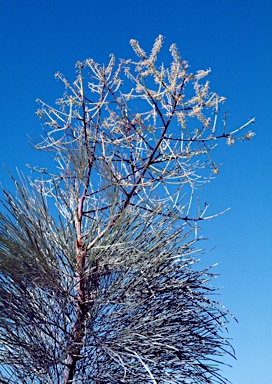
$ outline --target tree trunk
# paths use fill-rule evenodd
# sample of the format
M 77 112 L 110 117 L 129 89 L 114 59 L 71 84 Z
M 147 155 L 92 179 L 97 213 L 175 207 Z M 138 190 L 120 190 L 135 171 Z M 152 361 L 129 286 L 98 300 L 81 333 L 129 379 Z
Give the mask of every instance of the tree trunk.
M 86 327 L 85 323 L 86 319 L 87 310 L 86 297 L 86 285 L 85 264 L 85 260 L 86 256 L 84 248 L 81 242 L 77 242 L 78 251 L 76 261 L 77 259 L 76 285 L 75 287 L 77 295 L 77 309 L 75 325 L 74 325 L 72 333 L 72 342 L 71 349 L 67 357 L 66 368 L 64 373 L 63 384 L 73 383 L 73 381 L 76 370 L 76 365 L 79 359 Z

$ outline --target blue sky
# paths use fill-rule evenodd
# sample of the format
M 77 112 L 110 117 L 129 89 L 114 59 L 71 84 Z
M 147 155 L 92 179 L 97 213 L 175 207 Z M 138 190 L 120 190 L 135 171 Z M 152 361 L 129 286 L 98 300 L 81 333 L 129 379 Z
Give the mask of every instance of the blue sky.
M 43 166 L 45 157 L 30 148 L 26 134 L 37 137 L 41 132 L 40 122 L 35 115 L 37 97 L 52 103 L 62 92 L 61 84 L 55 82 L 53 75 L 58 70 L 73 79 L 75 61 L 91 57 L 100 62 L 106 62 L 110 53 L 115 53 L 116 57 L 128 58 L 133 54 L 128 42 L 132 38 L 139 40 L 146 50 L 150 49 L 155 38 L 161 33 L 165 38 L 165 46 L 176 43 L 183 58 L 189 61 L 192 70 L 212 68 L 210 77 L 212 89 L 228 98 L 221 110 L 230 112 L 228 123 L 230 128 L 237 127 L 252 117 L 256 117 L 254 140 L 228 148 L 224 145 L 217 152 L 217 161 L 223 163 L 220 173 L 209 187 L 208 197 L 214 212 L 229 207 L 232 211 L 205 225 L 204 235 L 210 238 L 208 248 L 217 245 L 215 250 L 207 255 L 205 262 L 221 262 L 217 270 L 221 275 L 218 285 L 224 287 L 222 294 L 223 303 L 238 317 L 239 324 L 231 323 L 229 329 L 237 355 L 237 361 L 232 361 L 233 369 L 225 368 L 225 375 L 235 384 L 270 383 L 272 376 L 272 289 L 271 285 L 272 265 L 271 237 L 272 221 L 271 173 L 272 169 L 272 128 L 271 90 L 272 86 L 271 66 L 272 58 L 272 1 L 193 0 L 189 1 L 135 0 L 99 0 L 57 0 L 18 0 L 4 1 L 0 3 L 1 62 L 0 123 L 0 159 L 13 173 L 16 166 L 25 171 L 27 163 Z M 4 168 L 0 165 L 0 182 L 13 189 Z

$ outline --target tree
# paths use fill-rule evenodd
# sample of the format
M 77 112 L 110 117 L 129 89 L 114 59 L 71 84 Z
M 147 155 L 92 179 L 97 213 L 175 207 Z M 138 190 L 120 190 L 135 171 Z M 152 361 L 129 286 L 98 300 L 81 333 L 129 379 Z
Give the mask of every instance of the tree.
M 169 68 L 155 64 L 164 39 L 159 35 L 148 57 L 135 39 L 130 41 L 139 61 L 123 60 L 116 64 L 112 54 L 108 65 L 99 65 L 91 59 L 76 64 L 77 78 L 72 84 L 59 72 L 55 76 L 65 84 L 65 92 L 53 108 L 41 100 L 37 114 L 44 122 L 44 134 L 40 143 L 34 143 L 35 149 L 52 153 L 56 167 L 31 168 L 39 174 L 36 179 L 20 176 L 19 181 L 14 179 L 16 195 L 4 191 L 3 211 L 0 217 L 0 340 L 1 383 L 202 383 L 227 382 L 220 374 L 220 357 L 234 352 L 223 331 L 231 314 L 210 295 L 216 291 L 209 283 L 214 275 L 210 269 L 198 266 L 199 223 L 216 215 L 207 216 L 208 204 L 202 206 L 195 201 L 195 191 L 220 170 L 211 158 L 211 151 L 221 138 L 231 145 L 237 140 L 249 140 L 254 134 L 250 131 L 240 138 L 239 133 L 254 120 L 228 133 L 225 124 L 219 134 L 217 127 L 218 106 L 225 100 L 209 90 L 209 82 L 201 83 L 210 70 L 190 74 L 187 62 L 182 60 L 175 45 L 170 46 L 172 61 Z

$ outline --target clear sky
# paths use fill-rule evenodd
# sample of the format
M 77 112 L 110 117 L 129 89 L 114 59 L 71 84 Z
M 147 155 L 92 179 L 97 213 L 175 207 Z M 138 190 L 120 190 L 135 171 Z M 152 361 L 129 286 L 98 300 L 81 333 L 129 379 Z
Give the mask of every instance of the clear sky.
M 217 219 L 206 224 L 203 234 L 210 238 L 208 246 L 218 245 L 214 251 L 205 255 L 205 263 L 222 262 L 216 270 L 221 273 L 218 285 L 224 286 L 222 293 L 223 302 L 238 318 L 239 324 L 231 323 L 229 329 L 237 355 L 237 361 L 232 361 L 233 368 L 224 370 L 227 377 L 235 384 L 271 383 L 272 377 L 272 239 L 272 207 L 271 186 L 272 156 L 272 116 L 271 99 L 272 79 L 271 73 L 272 53 L 272 0 L 177 0 L 171 1 L 163 0 L 43 0 L 1 0 L 0 5 L 0 54 L 1 60 L 0 73 L 0 159 L 13 173 L 16 166 L 27 171 L 25 163 L 44 166 L 43 155 L 29 148 L 26 134 L 38 136 L 41 132 L 40 122 L 34 113 L 37 108 L 35 99 L 40 98 L 51 103 L 62 94 L 62 86 L 53 79 L 54 72 L 60 71 L 72 79 L 75 61 L 91 57 L 100 62 L 106 62 L 110 53 L 115 53 L 117 57 L 128 58 L 133 54 L 128 42 L 132 38 L 139 40 L 146 50 L 150 49 L 155 38 L 161 33 L 165 38 L 165 45 L 176 43 L 183 58 L 188 60 L 193 70 L 212 68 L 211 89 L 228 98 L 221 110 L 230 112 L 228 124 L 230 128 L 237 127 L 252 117 L 256 117 L 254 140 L 228 148 L 224 144 L 217 154 L 217 161 L 223 163 L 220 174 L 209 186 L 208 198 L 214 212 L 231 206 L 231 211 Z M 0 165 L 0 179 L 3 184 L 12 188 L 4 168 Z

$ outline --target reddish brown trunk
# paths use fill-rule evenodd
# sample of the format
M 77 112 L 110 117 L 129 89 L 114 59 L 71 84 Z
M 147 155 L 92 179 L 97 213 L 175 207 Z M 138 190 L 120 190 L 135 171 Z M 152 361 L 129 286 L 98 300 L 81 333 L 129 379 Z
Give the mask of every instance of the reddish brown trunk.
M 76 286 L 77 300 L 77 306 L 76 319 L 74 327 L 72 333 L 72 343 L 70 351 L 67 357 L 66 365 L 67 365 L 64 373 L 63 384 L 72 383 L 74 378 L 76 369 L 76 365 L 80 357 L 81 347 L 82 343 L 85 333 L 85 323 L 87 310 L 86 309 L 86 292 L 85 281 L 86 277 L 84 273 L 85 265 L 85 251 L 81 244 L 77 244 L 78 251 L 77 256 Z

